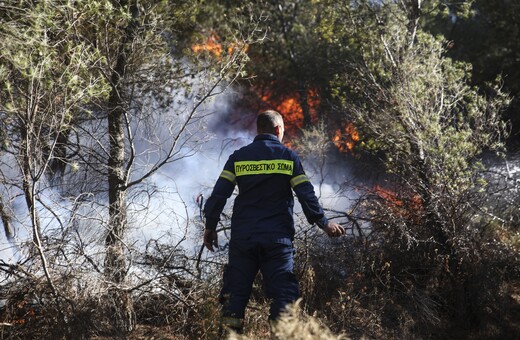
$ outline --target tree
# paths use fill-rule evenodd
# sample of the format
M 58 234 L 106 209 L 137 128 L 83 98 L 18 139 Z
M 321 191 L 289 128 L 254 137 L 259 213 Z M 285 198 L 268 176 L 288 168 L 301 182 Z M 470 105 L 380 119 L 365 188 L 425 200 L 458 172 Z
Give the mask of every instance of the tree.
M 179 42 L 194 31 L 200 4 L 192 2 L 90 0 L 85 2 L 61 4 L 51 1 L 40 4 L 29 1 L 3 5 L 1 73 L 3 85 L 1 94 L 4 152 L 20 155 L 19 170 L 24 181 L 19 185 L 14 178 L 4 178 L 4 185 L 22 188 L 30 216 L 35 246 L 39 252 L 47 280 L 59 302 L 65 299 L 73 311 L 76 307 L 70 299 L 53 284 L 66 263 L 64 274 L 69 274 L 79 257 L 86 259 L 91 268 L 105 276 L 107 317 L 104 321 L 111 324 L 113 334 L 124 336 L 133 329 L 135 322 L 127 274 L 130 269 L 128 258 L 130 249 L 125 241 L 129 227 L 128 214 L 128 193 L 143 185 L 165 165 L 192 154 L 197 145 L 189 145 L 194 127 L 207 113 L 202 111 L 202 105 L 221 92 L 238 76 L 245 60 L 245 47 L 253 38 L 248 27 L 238 40 L 228 39 L 232 49 L 216 58 L 212 55 L 195 54 Z M 106 253 L 103 267 L 94 254 L 86 254 L 85 238 L 78 227 L 80 216 L 89 206 L 93 209 L 88 223 L 103 234 Z M 140 154 L 136 151 L 136 138 L 149 138 L 155 156 L 150 164 L 150 153 Z M 53 205 L 43 199 L 43 192 L 51 187 L 63 196 L 57 201 L 66 202 L 64 208 Z M 44 210 L 51 215 L 52 236 L 42 230 L 37 211 Z M 145 135 L 141 127 L 154 122 L 161 127 L 156 135 Z M 58 305 L 63 325 L 69 325 L 75 317 L 64 317 L 68 310 Z M 43 239 L 56 240 L 59 253 L 50 252 L 51 244 L 43 244 Z M 142 162 L 139 168 L 135 172 L 136 162 Z M 53 262 L 45 260 L 53 253 Z M 74 242 L 66 245 L 65 240 Z
M 330 39 L 345 56 L 350 48 L 355 50 L 345 62 L 334 83 L 336 92 L 344 110 L 353 118 L 362 137 L 361 147 L 380 158 L 385 180 L 366 191 L 368 196 L 363 196 L 366 216 L 371 217 L 374 236 L 379 235 L 381 268 L 388 268 L 392 276 L 386 288 L 401 284 L 407 287 L 419 288 L 425 292 L 433 286 L 437 287 L 437 293 L 444 297 L 443 305 L 451 310 L 454 322 L 464 324 L 474 309 L 466 298 L 476 269 L 488 260 L 493 248 L 485 249 L 487 224 L 482 220 L 475 222 L 475 216 L 481 216 L 478 202 L 484 202 L 481 164 L 478 159 L 488 150 L 500 151 L 506 136 L 506 125 L 500 116 L 510 100 L 500 89 L 500 80 L 488 87 L 485 92 L 471 85 L 471 65 L 455 61 L 447 57 L 443 37 L 432 36 L 421 28 L 424 13 L 433 13 L 436 7 L 427 7 L 420 1 L 359 1 L 330 7 L 330 27 L 348 27 L 343 34 Z
M 255 6 L 245 11 L 238 12 L 241 16 L 246 17 L 252 15 L 265 18 L 260 25 L 265 28 L 266 36 L 262 44 L 251 45 L 248 54 L 253 61 L 245 66 L 249 77 L 246 82 L 241 83 L 247 94 L 243 96 L 244 105 L 250 110 L 256 111 L 268 108 L 273 108 L 283 111 L 286 121 L 290 121 L 288 134 L 295 134 L 300 128 L 304 128 L 317 121 L 320 114 L 323 110 L 318 110 L 319 104 L 324 102 L 321 96 L 327 96 L 327 87 L 332 67 L 329 61 L 330 51 L 324 41 L 315 31 L 323 19 L 320 13 L 320 5 L 314 1 L 302 0 L 294 1 L 262 1 L 255 3 Z
M 100 57 L 92 47 L 84 44 L 74 44 L 76 26 L 66 24 L 64 18 L 69 12 L 67 6 L 51 3 L 34 4 L 30 2 L 25 2 L 19 6 L 1 5 L 4 14 L 0 31 L 2 54 L 0 58 L 0 74 L 2 85 L 0 92 L 0 113 L 2 117 L 2 159 L 15 165 L 12 176 L 21 176 L 21 183 L 17 183 L 14 178 L 4 174 L 2 179 L 3 195 L 10 202 L 9 192 L 14 188 L 19 189 L 23 194 L 29 218 L 27 224 L 31 226 L 32 242 L 28 245 L 32 253 L 37 254 L 48 285 L 57 304 L 61 305 L 61 294 L 56 286 L 55 279 L 48 261 L 39 212 L 41 206 L 45 207 L 41 195 L 48 183 L 45 177 L 50 167 L 52 159 L 56 157 L 60 135 L 68 126 L 84 105 L 91 102 L 92 98 L 101 97 L 108 92 L 100 75 L 89 71 L 99 63 Z M 2 219 L 5 228 L 11 228 L 8 207 L 2 203 Z M 60 313 L 60 321 L 65 321 L 64 315 Z M 73 24 L 80 25 L 80 21 Z
M 127 269 L 125 258 L 124 236 L 128 228 L 126 214 L 126 195 L 128 190 L 141 182 L 158 170 L 165 164 L 171 162 L 182 153 L 178 145 L 186 132 L 186 128 L 196 118 L 199 106 L 225 86 L 225 81 L 232 79 L 235 73 L 240 70 L 245 45 L 244 41 L 238 41 L 234 51 L 225 56 L 208 75 L 212 77 L 207 83 L 194 85 L 204 87 L 197 90 L 199 96 L 176 125 L 176 129 L 172 131 L 172 140 L 165 154 L 146 172 L 133 180 L 130 173 L 135 156 L 132 152 L 134 140 L 125 132 L 131 129 L 132 120 L 129 115 L 139 116 L 143 113 L 138 104 L 147 98 L 133 94 L 135 90 L 147 92 L 160 107 L 167 106 L 171 99 L 167 97 L 167 92 L 187 85 L 186 81 L 181 81 L 186 73 L 195 75 L 197 70 L 181 64 L 169 61 L 169 43 L 161 39 L 164 30 L 168 29 L 166 16 L 170 10 L 178 8 L 184 13 L 192 7 L 188 3 L 173 5 L 160 2 L 150 2 L 148 10 L 139 7 L 137 3 L 128 3 L 120 2 L 118 7 L 129 15 L 119 41 L 119 46 L 115 45 L 113 59 L 116 63 L 108 66 L 106 74 L 110 75 L 111 92 L 107 104 L 108 134 L 110 150 L 108 157 L 108 180 L 109 216 L 108 233 L 106 238 L 107 254 L 105 264 L 105 272 L 109 280 L 117 284 L 123 283 Z M 121 319 L 124 323 L 131 320 L 132 313 L 130 308 Z M 116 297 L 114 301 L 121 301 L 124 307 L 126 299 L 124 295 L 120 298 Z M 124 155 L 127 144 L 130 148 L 129 159 Z M 131 324 L 125 324 L 122 329 L 132 330 Z M 159 60 L 159 67 L 147 63 Z M 153 56 L 155 60 L 150 59 L 149 55 Z

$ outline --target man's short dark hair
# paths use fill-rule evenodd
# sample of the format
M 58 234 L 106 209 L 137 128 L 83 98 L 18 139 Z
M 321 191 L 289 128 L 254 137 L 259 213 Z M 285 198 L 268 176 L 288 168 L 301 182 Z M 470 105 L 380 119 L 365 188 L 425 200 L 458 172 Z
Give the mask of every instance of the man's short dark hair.
M 274 110 L 269 110 L 262 112 L 258 115 L 257 120 L 257 133 L 265 133 L 276 134 L 275 127 L 283 125 L 283 118 L 281 114 Z

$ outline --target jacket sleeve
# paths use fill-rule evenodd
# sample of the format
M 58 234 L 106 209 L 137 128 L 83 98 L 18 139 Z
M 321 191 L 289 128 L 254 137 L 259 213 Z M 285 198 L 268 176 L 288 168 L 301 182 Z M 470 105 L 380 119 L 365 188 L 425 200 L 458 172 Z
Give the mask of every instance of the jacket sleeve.
M 227 162 L 216 183 L 211 194 L 204 207 L 205 227 L 207 229 L 215 230 L 220 219 L 220 216 L 224 208 L 228 198 L 230 197 L 236 184 L 235 177 L 236 179 L 233 166 L 233 162 L 230 158 Z
M 293 172 L 293 176 L 291 179 L 291 185 L 301 205 L 308 222 L 312 224 L 316 223 L 320 229 L 327 225 L 328 221 L 315 193 L 314 188 L 308 177 L 306 175 L 300 160 L 297 158 L 295 162 L 295 168 Z

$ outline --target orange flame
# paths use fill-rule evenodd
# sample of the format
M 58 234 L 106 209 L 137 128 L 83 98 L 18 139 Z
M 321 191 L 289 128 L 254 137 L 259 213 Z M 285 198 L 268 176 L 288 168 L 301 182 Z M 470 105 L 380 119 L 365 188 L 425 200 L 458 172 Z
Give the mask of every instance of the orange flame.
M 402 199 L 398 198 L 398 194 L 388 189 L 384 188 L 381 186 L 376 184 L 374 188 L 374 190 L 375 194 L 384 200 L 390 204 L 388 205 L 392 205 L 396 207 L 402 207 L 404 206 L 404 202 Z
M 208 52 L 212 54 L 216 57 L 220 57 L 222 53 L 223 47 L 222 49 L 222 44 L 218 41 L 220 40 L 217 34 L 213 32 L 207 39 L 205 43 L 199 44 L 194 44 L 191 48 L 193 52 L 197 53 Z
M 298 93 L 288 96 L 284 96 L 280 98 L 276 98 L 269 92 L 261 96 L 262 101 L 282 114 L 284 118 L 285 126 L 288 135 L 294 135 L 297 131 L 303 127 L 304 120 L 303 111 L 300 94 Z M 319 96 L 316 90 L 312 89 L 307 91 L 307 103 L 309 106 L 309 113 L 311 117 L 311 121 L 313 122 L 317 121 L 317 112 L 320 102 Z
M 392 191 L 379 185 L 375 185 L 374 189 L 374 193 L 385 202 L 386 206 L 391 209 L 392 213 L 396 215 L 396 216 L 409 218 L 416 219 L 419 215 L 422 210 L 422 200 L 420 196 L 416 194 L 411 195 L 409 198 Z
M 196 44 L 192 45 L 191 48 L 194 53 L 201 53 L 206 52 L 210 54 L 213 54 L 216 58 L 220 58 L 224 49 L 220 41 L 220 37 L 213 31 L 204 43 Z M 227 53 L 230 54 L 240 49 L 245 53 L 248 51 L 249 47 L 247 44 L 241 47 L 237 44 L 234 43 L 229 45 L 227 49 Z
M 343 129 L 337 129 L 332 139 L 333 142 L 339 150 L 343 153 L 347 153 L 352 151 L 355 145 L 355 143 L 359 141 L 360 137 L 358 132 L 352 122 L 348 122 Z

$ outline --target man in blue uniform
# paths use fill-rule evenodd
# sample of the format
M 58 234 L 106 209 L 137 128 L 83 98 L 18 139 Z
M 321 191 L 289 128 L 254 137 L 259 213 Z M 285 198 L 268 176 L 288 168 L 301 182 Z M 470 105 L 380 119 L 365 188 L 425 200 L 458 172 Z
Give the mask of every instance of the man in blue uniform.
M 344 228 L 336 223 L 328 221 L 316 197 L 313 186 L 305 174 L 300 160 L 296 153 L 281 143 L 284 133 L 283 117 L 277 111 L 269 110 L 259 114 L 257 118 L 257 135 L 252 143 L 234 152 L 227 161 L 210 197 L 204 207 L 205 222 L 204 245 L 212 252 L 217 243 L 217 234 L 216 229 L 222 211 L 236 184 L 239 191 L 234 203 L 231 224 L 231 235 L 229 247 L 229 261 L 224 273 L 223 282 L 220 298 L 222 305 L 222 326 L 238 331 L 242 331 L 245 309 L 249 299 L 253 282 L 258 271 L 262 273 L 267 296 L 272 299 L 269 320 L 276 320 L 287 304 L 294 302 L 299 296 L 298 283 L 293 272 L 293 240 L 295 231 L 293 217 L 294 200 L 292 190 L 296 194 L 309 223 L 315 224 L 331 237 L 342 236 L 345 232 Z

